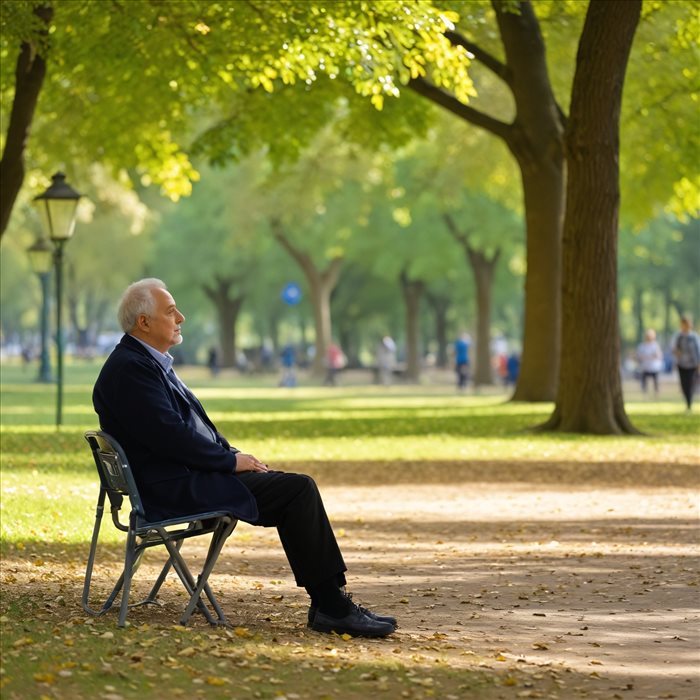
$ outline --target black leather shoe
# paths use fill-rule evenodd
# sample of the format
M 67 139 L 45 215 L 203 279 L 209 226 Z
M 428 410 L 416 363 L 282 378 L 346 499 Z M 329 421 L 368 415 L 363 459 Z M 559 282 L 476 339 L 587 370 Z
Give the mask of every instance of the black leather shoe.
M 354 637 L 358 636 L 367 637 L 383 637 L 395 632 L 395 627 L 387 622 L 378 621 L 368 617 L 353 603 L 348 614 L 341 618 L 334 618 L 317 610 L 309 627 L 316 631 L 328 633 L 334 632 L 341 635 L 348 634 Z
M 382 615 L 377 614 L 372 611 L 361 606 L 357 606 L 362 613 L 371 619 L 376 621 L 390 623 L 395 629 L 399 626 L 395 617 Z M 316 606 L 309 606 L 307 627 L 311 627 L 317 611 Z

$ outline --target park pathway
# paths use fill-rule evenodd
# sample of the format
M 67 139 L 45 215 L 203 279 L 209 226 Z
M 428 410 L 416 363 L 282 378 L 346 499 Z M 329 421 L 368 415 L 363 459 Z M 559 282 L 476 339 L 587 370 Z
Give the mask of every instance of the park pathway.
M 362 602 L 397 616 L 401 629 L 390 640 L 393 655 L 429 666 L 446 663 L 453 668 L 485 670 L 499 675 L 498 689 L 487 697 L 502 698 L 673 698 L 695 700 L 700 696 L 700 572 L 698 565 L 698 490 L 682 487 L 536 485 L 520 482 L 409 484 L 371 486 L 327 486 L 322 489 L 350 568 L 350 586 Z M 293 614 L 272 619 L 276 631 L 303 626 L 304 599 L 289 582 L 274 532 L 240 525 L 220 570 L 225 576 L 228 566 L 242 590 L 271 588 L 265 581 L 274 581 L 276 597 L 283 596 Z M 246 624 L 256 626 L 256 615 L 270 617 L 270 597 L 250 598 Z

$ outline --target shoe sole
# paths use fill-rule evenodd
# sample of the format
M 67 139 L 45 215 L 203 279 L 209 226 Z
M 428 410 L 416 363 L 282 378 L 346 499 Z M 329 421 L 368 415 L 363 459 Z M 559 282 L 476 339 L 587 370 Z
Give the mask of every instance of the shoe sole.
M 386 632 L 374 631 L 356 631 L 348 629 L 343 630 L 342 628 L 335 629 L 335 626 L 313 625 L 309 625 L 311 630 L 322 633 L 334 633 L 342 636 L 342 635 L 347 634 L 353 637 L 380 638 L 385 637 L 391 634 L 395 631 L 395 628 Z

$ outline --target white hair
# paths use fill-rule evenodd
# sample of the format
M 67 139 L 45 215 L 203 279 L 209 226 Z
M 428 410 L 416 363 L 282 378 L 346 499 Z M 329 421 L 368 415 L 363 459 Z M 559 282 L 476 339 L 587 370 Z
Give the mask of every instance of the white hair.
M 123 331 L 127 333 L 133 330 L 140 315 L 153 315 L 155 308 L 155 301 L 152 293 L 153 289 L 168 289 L 162 280 L 155 278 L 146 278 L 130 284 L 123 294 L 118 307 L 118 319 Z

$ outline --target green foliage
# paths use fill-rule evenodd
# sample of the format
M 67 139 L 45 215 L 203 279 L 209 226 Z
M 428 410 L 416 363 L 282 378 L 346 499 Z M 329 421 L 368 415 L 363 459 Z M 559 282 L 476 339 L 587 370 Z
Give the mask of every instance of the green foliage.
M 697 40 L 700 23 L 700 7 L 695 3 L 673 0 L 662 3 L 645 3 L 646 11 L 637 33 L 625 83 L 625 91 L 621 121 L 621 163 L 622 217 L 629 223 L 639 225 L 655 217 L 661 205 L 678 219 L 688 215 L 697 217 L 700 212 L 700 175 L 696 164 L 700 161 L 700 135 L 696 127 L 700 97 L 700 47 Z

